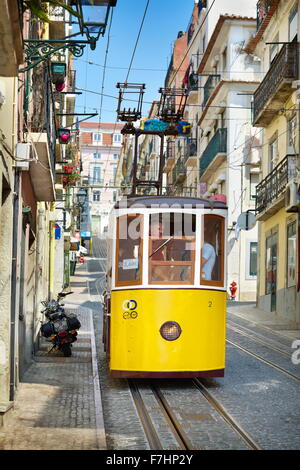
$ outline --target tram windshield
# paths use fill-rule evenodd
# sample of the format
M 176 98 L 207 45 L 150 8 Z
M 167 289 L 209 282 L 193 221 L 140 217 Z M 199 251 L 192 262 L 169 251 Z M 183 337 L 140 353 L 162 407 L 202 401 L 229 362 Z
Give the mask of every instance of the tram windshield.
M 133 215 L 119 216 L 117 226 L 117 240 L 116 267 L 117 265 L 116 274 L 116 285 L 131 285 L 140 284 L 142 281 L 142 228 L 142 215 L 138 214 Z
M 203 218 L 203 225 L 202 223 L 203 230 L 201 256 L 201 284 L 210 285 L 222 286 L 224 282 L 224 218 L 216 215 L 206 214 Z
M 174 283 L 179 284 L 194 284 L 194 278 L 195 239 L 196 216 L 192 214 L 172 213 L 159 213 L 150 215 L 149 236 L 149 284 L 170 284 Z

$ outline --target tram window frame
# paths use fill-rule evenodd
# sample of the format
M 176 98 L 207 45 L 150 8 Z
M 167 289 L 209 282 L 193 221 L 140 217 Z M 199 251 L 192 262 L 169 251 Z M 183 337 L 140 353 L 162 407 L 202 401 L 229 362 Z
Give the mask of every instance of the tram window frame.
M 161 236 L 156 237 L 149 233 L 148 235 L 149 239 L 148 268 L 148 283 L 152 285 L 195 285 L 195 273 L 196 233 L 192 236 L 188 236 L 170 235 L 172 234 Z M 151 259 L 151 254 L 153 254 L 153 241 L 160 240 L 162 241 L 162 244 L 170 239 L 170 236 L 174 240 L 178 240 L 193 244 L 195 248 L 190 250 L 191 254 L 191 259 L 187 261 L 188 260 L 165 260 L 167 261 Z M 183 281 L 167 279 L 165 280 L 157 280 L 153 279 L 152 272 L 153 266 L 168 267 L 173 267 L 182 266 L 182 268 L 187 267 L 191 267 L 191 281 Z M 169 216 L 174 216 L 174 212 L 163 213 L 164 217 Z M 150 213 L 149 225 L 149 229 L 151 229 L 151 216 L 155 214 L 151 214 Z M 195 217 L 194 223 L 196 227 L 196 214 L 188 214 Z M 161 215 L 161 213 L 156 214 L 154 216 Z M 181 215 L 185 215 L 185 213 L 181 213 Z M 161 219 L 158 220 L 161 222 Z
M 143 241 L 144 219 L 144 215 L 136 213 L 134 214 L 127 214 L 117 217 L 116 245 L 115 268 L 115 283 L 116 287 L 129 286 L 141 285 L 143 281 Z M 129 280 L 123 281 L 119 280 L 119 268 L 120 234 L 120 219 L 134 219 L 140 217 L 140 228 L 139 247 L 138 251 L 139 273 L 139 279 L 133 280 Z
M 202 223 L 201 238 L 200 263 L 200 285 L 219 287 L 224 287 L 225 275 L 224 276 L 225 258 L 225 251 L 224 253 L 225 245 L 225 218 L 217 214 L 204 214 L 201 219 Z M 221 263 L 220 269 L 221 279 L 219 280 L 206 280 L 202 278 L 202 254 L 204 242 L 204 234 L 205 220 L 211 218 L 220 220 L 221 224 L 221 237 L 220 241 Z

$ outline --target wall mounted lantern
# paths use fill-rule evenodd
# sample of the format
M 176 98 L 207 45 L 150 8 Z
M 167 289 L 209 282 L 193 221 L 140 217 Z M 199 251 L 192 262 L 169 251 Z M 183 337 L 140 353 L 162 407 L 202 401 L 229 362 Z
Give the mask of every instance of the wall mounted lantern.
M 51 79 L 56 88 L 56 91 L 61 91 L 63 90 L 65 86 L 66 70 L 66 63 L 62 62 L 51 62 L 51 67 L 50 65 L 51 71 Z
M 57 130 L 58 134 L 59 143 L 62 144 L 67 144 L 69 141 L 71 137 L 71 133 L 70 129 L 64 128 L 60 128 Z
M 100 36 L 104 36 L 109 16 L 110 8 L 116 6 L 117 0 L 71 0 L 71 6 L 75 6 L 77 12 L 79 16 L 79 25 L 82 36 L 85 34 L 92 50 L 96 49 L 96 43 Z
M 26 67 L 19 69 L 19 73 L 26 72 L 47 59 L 54 54 L 60 51 L 68 50 L 76 57 L 80 57 L 83 55 L 85 46 L 89 44 L 91 49 L 94 50 L 99 37 L 104 35 L 106 28 L 111 7 L 116 6 L 118 0 L 71 0 L 70 5 L 75 15 L 78 19 L 78 23 L 72 21 L 73 24 L 78 24 L 80 31 L 63 38 L 46 40 L 40 39 L 24 39 L 24 50 Z M 73 38 L 79 35 L 86 36 L 87 40 L 73 40 Z

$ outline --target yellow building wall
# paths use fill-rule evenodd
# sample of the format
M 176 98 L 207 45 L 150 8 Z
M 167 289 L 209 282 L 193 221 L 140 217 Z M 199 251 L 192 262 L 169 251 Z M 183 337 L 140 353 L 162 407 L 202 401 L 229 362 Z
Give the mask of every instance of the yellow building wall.
M 286 287 L 286 271 L 287 249 L 287 225 L 298 218 L 296 215 L 292 215 L 286 212 L 284 207 L 281 210 L 267 220 L 261 223 L 260 254 L 260 267 L 259 271 L 260 275 L 259 290 L 259 296 L 265 295 L 265 288 L 266 290 L 265 282 L 266 260 L 266 238 L 271 230 L 278 227 L 277 266 L 277 290 L 282 289 Z

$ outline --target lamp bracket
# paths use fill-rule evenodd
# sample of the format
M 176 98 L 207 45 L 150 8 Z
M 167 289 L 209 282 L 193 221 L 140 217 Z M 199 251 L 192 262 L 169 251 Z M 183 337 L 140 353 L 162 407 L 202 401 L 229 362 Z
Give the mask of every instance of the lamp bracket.
M 24 40 L 24 44 L 25 62 L 27 65 L 19 70 L 19 74 L 20 73 L 26 72 L 36 66 L 40 63 L 46 60 L 51 56 L 59 51 L 65 50 L 69 50 L 75 57 L 80 57 L 83 55 L 85 46 L 90 43 L 87 41 L 80 41 L 50 40 L 30 39 L 28 40 Z

